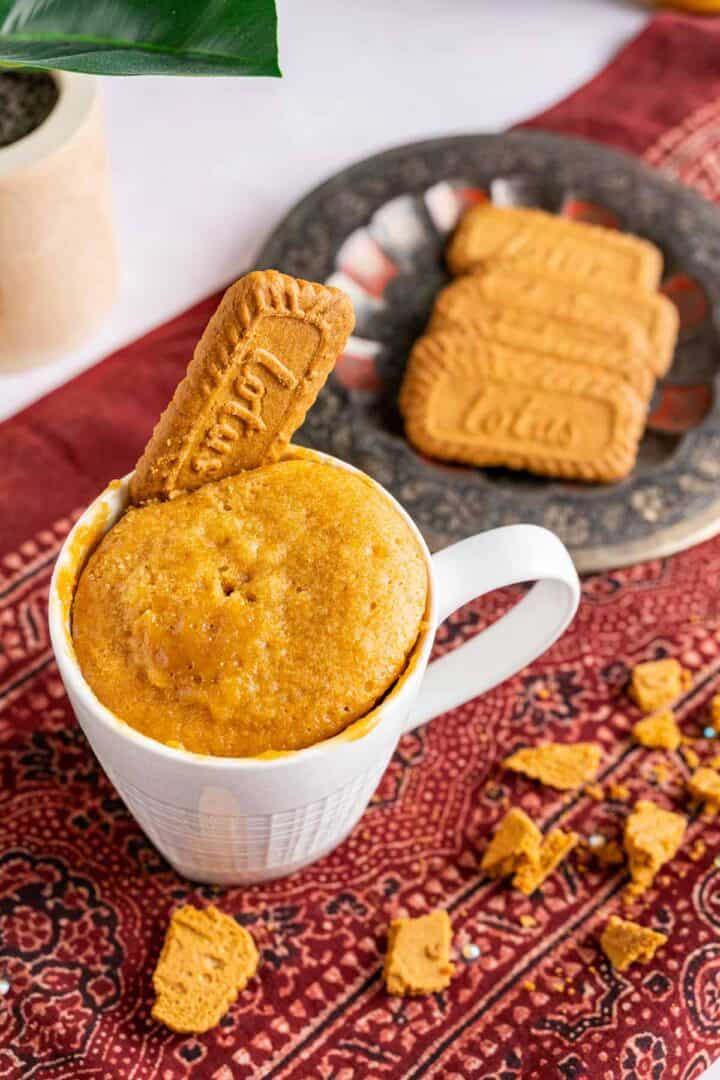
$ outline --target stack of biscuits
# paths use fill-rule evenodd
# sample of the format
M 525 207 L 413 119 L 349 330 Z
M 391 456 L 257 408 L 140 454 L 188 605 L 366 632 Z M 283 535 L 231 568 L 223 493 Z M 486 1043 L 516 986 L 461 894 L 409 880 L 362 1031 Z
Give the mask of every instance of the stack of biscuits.
M 498 207 L 486 202 L 465 214 L 449 244 L 447 259 L 455 280 L 439 293 L 425 334 L 413 345 L 399 400 L 409 441 L 423 453 L 436 458 L 480 466 L 504 466 L 550 476 L 598 482 L 616 482 L 629 474 L 635 463 L 656 378 L 664 377 L 671 365 L 679 322 L 674 305 L 657 291 L 662 270 L 662 253 L 649 241 L 598 226 L 575 222 L 533 209 Z

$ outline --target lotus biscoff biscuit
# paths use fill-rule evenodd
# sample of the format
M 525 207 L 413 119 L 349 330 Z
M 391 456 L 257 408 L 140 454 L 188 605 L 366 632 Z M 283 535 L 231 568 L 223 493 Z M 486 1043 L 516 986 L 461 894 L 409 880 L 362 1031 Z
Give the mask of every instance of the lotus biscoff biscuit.
M 645 420 L 645 404 L 621 377 L 602 369 L 573 364 L 555 358 L 491 343 L 460 332 L 422 337 L 413 348 L 407 368 L 402 398 L 407 438 L 422 452 L 441 459 L 481 466 L 500 466 L 580 480 L 609 482 L 623 479 L 632 470 Z
M 513 305 L 514 294 L 508 295 L 506 302 L 483 297 L 482 275 L 469 274 L 458 279 L 439 292 L 426 333 L 431 335 L 449 330 L 462 330 L 500 344 L 614 372 L 624 378 L 643 401 L 649 401 L 655 385 L 655 376 L 645 355 L 645 345 L 641 329 L 632 321 L 613 326 L 615 341 L 610 328 L 600 329 L 600 317 L 593 323 L 574 317 L 566 301 L 566 292 L 558 294 L 558 309 L 551 319 L 545 310 Z
M 270 270 L 251 272 L 228 289 L 200 339 L 186 374 L 160 419 L 136 467 L 130 486 L 131 501 L 136 504 L 196 489 L 207 482 L 278 460 L 317 396 L 353 328 L 354 316 L 351 301 L 341 290 L 300 280 Z
M 551 333 L 567 337 L 566 326 L 583 326 L 586 334 L 594 333 L 612 350 L 622 350 L 629 358 L 627 363 L 645 362 L 654 376 L 663 377 L 670 366 L 678 334 L 679 318 L 675 305 L 663 295 L 639 289 L 617 289 L 612 281 L 591 288 L 585 281 L 554 275 L 550 268 L 539 268 L 534 272 L 522 262 L 512 266 L 491 264 L 448 286 L 439 296 L 436 310 L 438 319 L 470 322 L 472 309 L 482 310 L 482 305 L 501 307 L 508 312 L 533 312 L 558 328 Z
M 609 280 L 618 285 L 650 290 L 658 288 L 662 268 L 662 256 L 658 248 L 649 241 L 600 226 L 566 220 L 538 209 L 498 207 L 488 202 L 470 209 L 464 216 L 454 234 L 448 249 L 448 264 L 453 274 L 464 274 L 478 265 L 493 261 L 520 262 L 525 266 L 536 265 L 545 272 L 569 274 L 577 279 L 600 285 Z

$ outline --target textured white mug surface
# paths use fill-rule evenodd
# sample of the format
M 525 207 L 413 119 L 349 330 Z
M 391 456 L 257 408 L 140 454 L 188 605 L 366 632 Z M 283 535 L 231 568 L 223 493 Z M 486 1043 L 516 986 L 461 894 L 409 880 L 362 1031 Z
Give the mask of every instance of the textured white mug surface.
M 328 853 L 348 835 L 363 813 L 403 733 L 493 687 L 543 653 L 565 629 L 577 609 L 581 589 L 567 550 L 552 533 L 533 525 L 512 525 L 472 537 L 431 556 L 415 525 L 394 498 L 383 492 L 412 528 L 427 561 L 430 587 L 428 628 L 422 634 L 407 669 L 381 704 L 367 717 L 355 722 L 343 733 L 306 749 L 270 758 L 227 758 L 198 755 L 166 746 L 141 734 L 103 707 L 84 679 L 76 660 L 70 633 L 71 596 L 67 591 L 101 533 L 111 527 L 127 506 L 127 479 L 108 487 L 80 518 L 60 552 L 50 587 L 49 616 L 51 638 L 60 674 L 80 724 L 102 766 L 142 829 L 179 874 L 194 880 L 222 884 L 250 883 L 284 876 Z M 500 620 L 446 656 L 427 666 L 437 624 L 464 603 L 502 586 L 534 580 L 537 584 Z M 318 453 L 316 458 L 355 471 L 336 459 Z

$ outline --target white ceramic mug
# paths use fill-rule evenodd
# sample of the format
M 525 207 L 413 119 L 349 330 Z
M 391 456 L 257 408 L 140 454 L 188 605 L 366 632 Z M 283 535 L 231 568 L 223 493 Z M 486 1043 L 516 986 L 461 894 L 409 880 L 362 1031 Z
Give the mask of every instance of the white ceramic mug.
M 493 687 L 540 655 L 563 632 L 575 613 L 581 593 L 576 572 L 564 545 L 551 532 L 533 525 L 512 525 L 468 538 L 431 557 L 417 528 L 399 504 L 380 488 L 413 530 L 427 561 L 430 586 L 429 623 L 403 676 L 377 709 L 341 734 L 306 749 L 267 759 L 209 757 L 171 748 L 137 732 L 103 706 L 83 678 L 72 647 L 70 621 L 72 583 L 101 534 L 113 525 L 127 505 L 127 478 L 104 491 L 79 520 L 60 552 L 50 588 L 49 615 L 51 638 L 59 670 L 75 713 L 100 763 L 142 829 L 178 873 L 193 880 L 222 884 L 240 884 L 267 880 L 289 874 L 326 854 L 343 840 L 361 817 L 403 733 Z M 495 624 L 427 667 L 436 627 L 462 604 L 502 586 L 529 581 L 537 582 L 524 598 Z M 317 459 L 357 472 L 337 459 L 318 454 Z

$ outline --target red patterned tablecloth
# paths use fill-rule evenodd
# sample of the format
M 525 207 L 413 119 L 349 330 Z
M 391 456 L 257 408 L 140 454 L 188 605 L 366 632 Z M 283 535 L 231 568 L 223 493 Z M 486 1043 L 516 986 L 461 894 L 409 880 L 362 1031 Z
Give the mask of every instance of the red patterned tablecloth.
M 46 595 L 53 559 L 74 518 L 107 480 L 130 469 L 217 299 L 213 297 L 110 358 L 0 427 L 0 976 L 10 987 L 0 999 L 0 1076 L 56 1078 L 284 1077 L 347 1080 L 370 1077 L 603 1078 L 696 1078 L 720 1053 L 720 868 L 715 863 L 720 827 L 692 820 L 683 850 L 638 908 L 638 919 L 669 934 L 669 943 L 650 964 L 614 974 L 597 947 L 597 931 L 619 903 L 623 871 L 581 872 L 573 857 L 529 900 L 482 876 L 478 864 L 489 834 L 510 800 L 541 822 L 618 835 L 627 804 L 561 796 L 498 770 L 498 759 L 530 734 L 567 741 L 591 736 L 606 752 L 603 776 L 669 806 L 681 805 L 685 764 L 676 756 L 671 779 L 659 785 L 651 776 L 655 754 L 633 746 L 627 736 L 634 717 L 622 690 L 632 663 L 669 653 L 700 674 L 678 711 L 687 734 L 699 734 L 707 699 L 720 685 L 720 538 L 676 557 L 586 579 L 581 610 L 571 631 L 541 660 L 496 690 L 404 738 L 361 824 L 339 849 L 306 871 L 269 885 L 221 891 L 189 884 L 170 871 L 130 818 L 75 725 L 52 659 L 46 625 Z M 601 140 L 631 150 L 715 200 L 720 197 L 720 22 L 663 14 L 592 83 L 532 123 Z M 262 955 L 260 973 L 217 1029 L 201 1037 L 174 1036 L 150 1021 L 150 976 L 173 905 L 212 900 L 252 930 Z M 420 913 L 440 905 L 451 911 L 458 945 L 477 943 L 480 958 L 464 961 L 447 993 L 413 1001 L 389 998 L 380 977 L 385 926 L 397 912 Z M 456 615 L 441 633 L 444 648 L 495 615 L 498 598 Z M 708 849 L 696 862 L 689 855 L 700 835 Z M 522 926 L 520 915 L 533 914 L 536 925 Z

